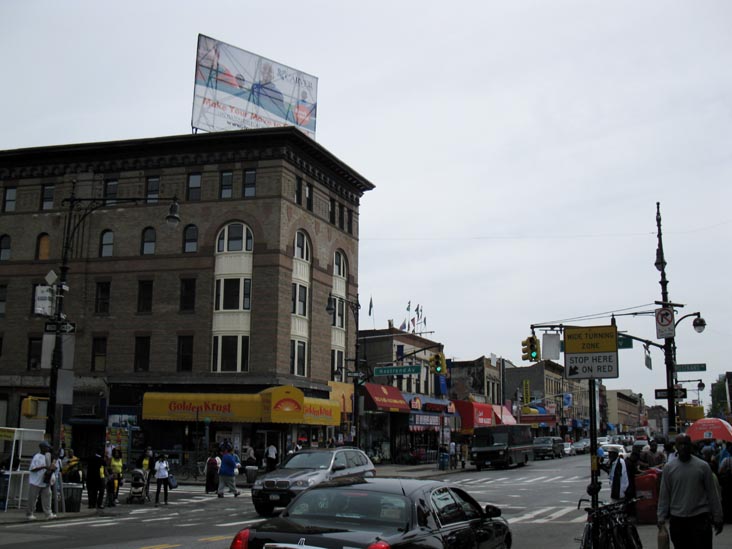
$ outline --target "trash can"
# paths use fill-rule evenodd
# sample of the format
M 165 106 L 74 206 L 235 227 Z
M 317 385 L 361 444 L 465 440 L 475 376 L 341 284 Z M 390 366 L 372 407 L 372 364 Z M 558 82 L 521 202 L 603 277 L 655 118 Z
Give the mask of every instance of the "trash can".
M 449 454 L 444 452 L 439 454 L 439 469 L 442 470 L 446 470 L 448 469 L 449 461 Z
M 65 512 L 80 512 L 82 496 L 83 484 L 68 483 L 63 485 L 63 489 L 65 505 Z
M 258 467 L 254 466 L 246 466 L 245 469 L 246 475 L 246 479 L 248 484 L 252 484 L 255 482 L 258 472 Z

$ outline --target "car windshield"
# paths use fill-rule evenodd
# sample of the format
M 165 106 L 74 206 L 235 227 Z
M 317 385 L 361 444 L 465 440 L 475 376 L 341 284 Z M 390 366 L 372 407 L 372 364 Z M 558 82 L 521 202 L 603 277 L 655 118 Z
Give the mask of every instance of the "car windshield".
M 551 439 L 548 437 L 540 437 L 534 439 L 534 444 L 551 444 Z
M 291 457 L 281 466 L 286 469 L 328 469 L 330 466 L 332 458 L 332 452 L 303 452 L 292 454 Z
M 319 489 L 306 491 L 288 507 L 286 515 L 288 519 L 302 521 L 306 523 L 318 522 L 324 519 L 330 526 L 337 527 L 347 523 L 358 523 L 369 522 L 393 528 L 406 529 L 410 518 L 410 500 L 403 495 L 363 490 L 349 487 L 340 489 L 336 488 Z

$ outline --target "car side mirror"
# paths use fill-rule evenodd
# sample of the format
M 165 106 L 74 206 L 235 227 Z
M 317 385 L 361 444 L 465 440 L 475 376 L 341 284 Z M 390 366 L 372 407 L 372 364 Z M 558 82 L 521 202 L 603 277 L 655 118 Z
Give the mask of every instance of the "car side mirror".
M 342 464 L 334 464 L 332 468 L 333 473 L 334 472 L 344 470 L 346 469 L 346 466 Z
M 502 513 L 500 508 L 499 508 L 494 505 L 489 504 L 485 506 L 485 514 L 487 518 L 495 518 L 500 517 Z

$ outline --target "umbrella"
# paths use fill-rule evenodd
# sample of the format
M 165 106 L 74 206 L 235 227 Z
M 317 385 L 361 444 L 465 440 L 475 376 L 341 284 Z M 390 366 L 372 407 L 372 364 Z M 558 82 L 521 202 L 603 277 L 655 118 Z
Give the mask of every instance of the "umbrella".
M 717 440 L 732 441 L 732 425 L 726 421 L 718 418 L 704 418 L 696 421 L 688 428 L 685 434 L 689 436 L 693 442 L 705 440 Z

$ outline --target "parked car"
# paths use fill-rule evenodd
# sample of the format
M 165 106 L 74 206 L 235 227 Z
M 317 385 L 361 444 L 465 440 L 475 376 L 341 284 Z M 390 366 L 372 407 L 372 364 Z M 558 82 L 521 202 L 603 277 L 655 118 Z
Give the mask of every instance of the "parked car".
M 468 549 L 495 549 L 512 547 L 512 535 L 507 521 L 501 517 L 501 509 L 493 505 L 482 506 L 461 486 L 440 481 L 396 478 L 369 478 L 343 477 L 319 484 L 299 494 L 278 517 L 254 524 L 238 532 L 230 544 L 230 549 L 260 549 L 267 547 L 351 548 L 355 549 L 401 547 L 441 549 L 453 548 Z
M 574 442 L 572 445 L 574 447 L 576 454 L 584 454 L 590 452 L 591 443 L 589 439 L 582 439 Z
M 541 458 L 543 459 L 549 457 L 553 459 L 556 457 L 562 458 L 564 454 L 564 442 L 560 437 L 546 436 L 533 438 L 533 456 L 534 460 Z
M 573 445 L 573 443 L 569 442 L 565 442 L 563 445 L 563 450 L 564 456 L 573 456 L 577 455 L 577 452 Z
M 604 451 L 604 456 L 600 459 L 600 463 L 604 464 L 609 462 L 609 453 L 612 451 L 617 451 L 620 457 L 625 458 L 629 455 L 622 444 L 605 444 L 600 447 Z
M 257 513 L 264 516 L 272 514 L 274 508 L 287 506 L 298 494 L 306 489 L 325 481 L 345 476 L 374 477 L 375 467 L 367 455 L 360 449 L 347 447 L 324 449 L 305 449 L 292 454 L 276 469 L 256 479 L 252 487 L 252 500 Z

